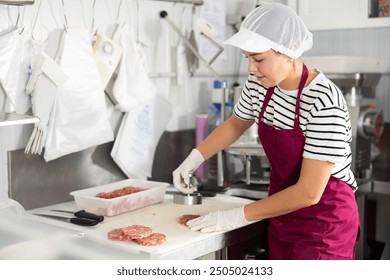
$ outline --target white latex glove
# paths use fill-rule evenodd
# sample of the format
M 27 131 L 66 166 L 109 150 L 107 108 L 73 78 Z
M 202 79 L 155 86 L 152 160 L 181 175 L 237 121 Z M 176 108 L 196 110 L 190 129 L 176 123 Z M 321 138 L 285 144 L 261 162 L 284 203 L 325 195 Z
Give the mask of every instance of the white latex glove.
M 229 210 L 212 212 L 204 216 L 188 221 L 187 225 L 191 230 L 195 231 L 199 230 L 202 232 L 207 233 L 216 231 L 220 231 L 231 230 L 243 226 L 247 225 L 251 223 L 246 220 L 244 214 L 244 206 L 242 207 Z
M 202 155 L 197 149 L 193 149 L 189 155 L 177 169 L 172 173 L 174 186 L 180 191 L 187 194 L 192 193 L 196 190 L 194 186 L 189 185 L 190 181 L 189 174 L 192 174 L 204 161 L 204 159 Z

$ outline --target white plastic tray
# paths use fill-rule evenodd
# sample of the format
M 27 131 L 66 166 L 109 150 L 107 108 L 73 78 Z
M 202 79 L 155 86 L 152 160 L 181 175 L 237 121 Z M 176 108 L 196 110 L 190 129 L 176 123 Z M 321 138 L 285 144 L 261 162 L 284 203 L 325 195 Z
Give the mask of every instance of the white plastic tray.
M 113 216 L 161 202 L 164 200 L 166 189 L 169 184 L 164 182 L 146 181 L 140 180 L 128 179 L 113 183 L 80 190 L 69 193 L 74 197 L 75 202 L 78 209 L 83 210 L 100 215 L 109 216 Z M 128 186 L 132 186 L 146 189 L 143 191 L 110 199 L 99 198 L 95 196 L 101 192 L 108 192 Z

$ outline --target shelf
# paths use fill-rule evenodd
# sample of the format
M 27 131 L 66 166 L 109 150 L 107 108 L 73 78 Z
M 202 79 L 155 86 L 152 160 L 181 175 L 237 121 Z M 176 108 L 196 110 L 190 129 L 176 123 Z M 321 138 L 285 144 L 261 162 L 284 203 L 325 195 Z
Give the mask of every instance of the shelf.
M 0 112 L 0 127 L 7 126 L 16 125 L 27 124 L 31 124 L 36 123 L 40 121 L 39 118 L 31 116 L 26 115 L 22 115 L 13 113 L 8 113 Z
M 371 17 L 367 19 L 366 23 L 368 28 L 373 27 L 389 27 L 390 25 L 390 17 Z
M 375 57 L 355 56 L 304 56 L 303 58 L 306 65 L 310 68 L 316 68 L 326 74 L 332 73 L 343 74 L 369 73 L 378 74 L 390 73 L 390 64 L 388 59 L 379 58 Z
M 371 28 L 390 27 L 390 17 L 378 17 L 378 0 L 329 0 L 325 1 L 321 0 L 298 0 L 298 13 L 310 31 L 324 30 L 355 29 L 366 28 Z

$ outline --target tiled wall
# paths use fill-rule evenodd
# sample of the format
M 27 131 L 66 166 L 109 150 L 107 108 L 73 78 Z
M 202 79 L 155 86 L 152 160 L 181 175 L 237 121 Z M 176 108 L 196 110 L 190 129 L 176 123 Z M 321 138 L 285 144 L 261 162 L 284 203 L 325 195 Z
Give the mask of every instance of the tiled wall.
M 378 57 L 386 59 L 390 61 L 390 27 L 384 28 L 375 28 L 339 30 L 317 31 L 313 32 L 314 42 L 313 48 L 305 55 L 310 56 L 324 56 L 335 55 L 358 56 Z M 377 87 L 377 98 L 376 102 L 377 106 L 383 110 L 385 121 L 390 123 L 390 73 L 386 73 L 382 77 Z

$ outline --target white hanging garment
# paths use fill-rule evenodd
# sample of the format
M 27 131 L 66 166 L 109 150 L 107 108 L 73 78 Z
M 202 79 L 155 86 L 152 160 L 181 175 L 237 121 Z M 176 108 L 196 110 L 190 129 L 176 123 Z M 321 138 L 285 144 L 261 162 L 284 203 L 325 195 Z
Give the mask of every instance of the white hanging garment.
M 119 66 L 119 71 L 113 87 L 113 97 L 117 103 L 116 108 L 123 112 L 128 112 L 138 104 L 148 99 L 156 93 L 156 88 L 155 86 L 148 76 L 146 58 L 141 46 L 137 44 L 130 29 L 126 27 L 117 27 L 121 29 L 119 35 L 118 43 L 120 44 L 123 50 L 122 57 Z
M 24 41 L 21 35 L 21 30 L 16 27 L 12 27 L 0 32 L 0 105 L 0 111 L 7 112 L 15 112 L 18 86 L 20 79 L 20 72 L 23 59 L 23 51 Z
M 56 62 L 61 55 L 62 49 L 63 36 L 64 32 L 61 30 L 56 30 L 50 33 L 44 50 L 34 55 L 34 62 L 32 68 L 32 73 L 26 87 L 26 92 L 32 96 L 32 105 L 33 115 L 39 118 L 40 122 L 36 124 L 25 149 L 25 153 L 37 154 L 41 154 L 45 144 L 50 114 L 51 113 L 57 92 L 57 87 L 62 85 L 68 78 L 66 74 Z
M 124 115 L 111 155 L 116 163 L 129 178 L 144 180 L 151 176 L 155 151 L 159 140 L 171 116 L 171 108 L 169 103 L 165 98 L 156 94 L 152 97 L 139 104 L 129 112 Z
M 31 105 L 31 97 L 26 91 L 26 87 L 28 82 L 31 75 L 32 69 L 31 67 L 33 58 L 37 51 L 42 48 L 41 44 L 38 44 L 31 40 L 31 35 L 27 33 L 22 33 L 22 41 L 23 45 L 21 53 L 20 52 L 21 58 L 21 63 L 17 88 L 15 102 L 15 112 L 19 114 L 30 114 Z
M 91 39 L 87 30 L 68 30 L 64 33 L 62 54 L 59 64 L 68 77 L 65 83 L 58 87 L 56 99 L 51 114 L 45 148 L 44 159 L 47 161 L 53 160 L 62 156 L 83 150 L 87 148 L 105 143 L 113 140 L 114 136 L 108 117 L 104 93 L 92 48 Z
M 156 87 L 148 76 L 146 58 L 141 46 L 137 44 L 132 35 L 130 28 L 122 27 L 118 41 L 121 45 L 123 50 L 118 75 L 113 88 L 113 95 L 117 103 L 116 108 L 121 111 L 126 113 L 121 123 L 111 154 L 112 158 L 122 170 L 129 178 L 140 179 L 146 179 L 151 176 L 155 151 L 159 140 L 171 116 L 171 106 L 164 97 L 158 95 Z

